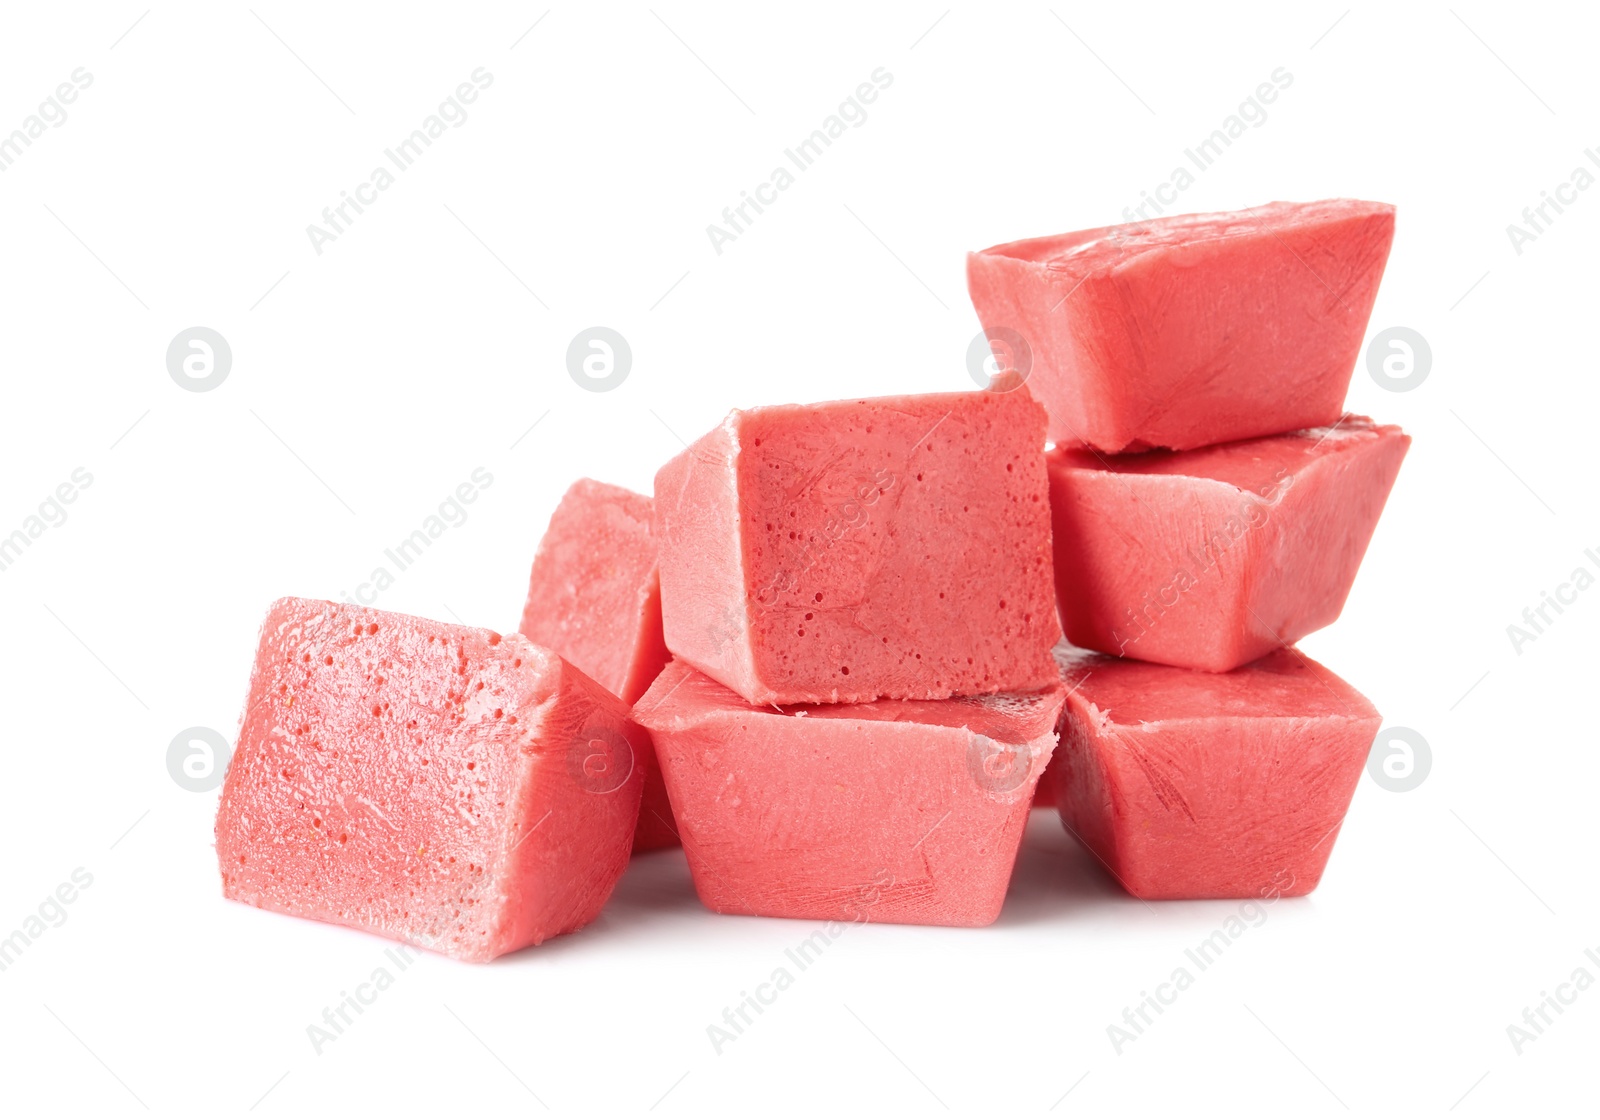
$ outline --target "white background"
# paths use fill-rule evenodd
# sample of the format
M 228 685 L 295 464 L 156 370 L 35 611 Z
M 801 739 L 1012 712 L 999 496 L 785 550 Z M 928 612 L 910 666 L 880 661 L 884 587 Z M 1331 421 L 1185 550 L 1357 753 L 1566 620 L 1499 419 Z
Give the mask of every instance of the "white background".
M 1505 230 L 1600 145 L 1592 88 L 1594 23 L 1573 9 L 1286 5 L 1163 13 L 1156 5 L 663 7 L 505 5 L 469 13 L 264 5 L 9 5 L 0 30 L 0 131 L 15 128 L 78 66 L 94 83 L 0 178 L 4 382 L 0 530 L 9 533 L 79 466 L 94 482 L 0 579 L 7 764 L 0 786 L 0 933 L 16 927 L 79 866 L 94 883 L 0 978 L 0 1107 L 6 1114 L 337 1115 L 359 1111 L 671 1114 L 1278 1112 L 1488 1116 L 1592 1104 L 1600 993 L 1590 989 L 1519 1057 L 1505 1030 L 1600 947 L 1594 871 L 1596 589 L 1517 654 L 1505 629 L 1600 547 L 1594 497 L 1594 257 L 1600 190 L 1589 190 L 1519 255 Z M 1416 437 L 1342 620 L 1302 645 L 1432 745 L 1433 769 L 1419 789 L 1395 795 L 1364 776 L 1320 890 L 1278 905 L 1119 1057 L 1105 1031 L 1236 908 L 1226 901 L 1148 906 L 1123 895 L 1047 814 L 1036 814 L 1004 915 L 989 929 L 854 928 L 719 1057 L 705 1028 L 771 972 L 814 924 L 711 916 L 695 900 L 680 852 L 638 861 L 592 928 L 486 967 L 426 956 L 319 1057 L 305 1028 L 383 962 L 384 941 L 224 902 L 211 848 L 215 793 L 186 793 L 167 774 L 168 742 L 195 724 L 234 734 L 260 616 L 280 594 L 342 598 L 478 466 L 494 484 L 377 606 L 514 629 L 536 540 L 563 488 L 583 473 L 648 491 L 654 469 L 733 406 L 969 387 L 963 354 L 979 326 L 964 293 L 964 252 L 1001 241 L 1115 222 L 1280 66 L 1294 83 L 1181 199 L 1185 211 L 1344 195 L 1396 202 L 1399 230 L 1369 331 L 1405 324 L 1431 341 L 1434 368 L 1416 391 L 1389 393 L 1358 367 L 1349 404 Z M 704 231 L 879 66 L 894 78 L 869 113 L 719 257 Z M 494 83 L 446 135 L 319 257 L 305 230 L 479 66 Z M 221 331 L 234 352 L 230 376 L 214 392 L 185 392 L 164 367 L 168 342 L 194 324 Z M 568 340 L 597 323 L 628 337 L 635 365 L 618 390 L 593 394 L 567 376 Z

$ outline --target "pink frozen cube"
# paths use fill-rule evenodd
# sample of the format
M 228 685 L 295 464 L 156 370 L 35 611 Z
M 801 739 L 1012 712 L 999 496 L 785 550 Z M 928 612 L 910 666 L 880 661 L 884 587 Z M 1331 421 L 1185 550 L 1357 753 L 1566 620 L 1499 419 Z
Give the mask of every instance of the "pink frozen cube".
M 1048 489 L 1043 459 L 1044 412 L 1024 391 L 985 391 L 892 397 L 736 411 L 659 471 L 655 485 L 655 534 L 659 548 L 665 640 L 672 653 L 756 704 L 863 702 L 881 698 L 923 699 L 1048 687 L 1055 679 L 1050 650 L 1060 631 L 1051 606 Z
M 1050 775 L 1060 819 L 1129 892 L 1143 899 L 1272 898 L 1307 894 L 1317 886 L 1381 723 L 1379 714 L 1355 688 L 1292 648 L 1278 650 L 1243 668 L 1217 675 L 1063 648 L 1059 652 L 1069 693 Z
M 642 779 L 631 758 L 644 744 L 621 702 L 573 667 L 523 637 L 328 602 L 289 598 L 274 602 L 263 625 L 244 715 L 216 817 L 216 844 L 225 896 L 265 909 L 345 925 L 470 961 L 483 961 L 579 928 L 595 917 L 627 865 Z
M 635 718 L 652 730 L 697 892 L 707 907 L 718 912 L 833 921 L 981 926 L 993 922 L 1001 909 L 1037 782 L 1051 754 L 1064 693 L 1059 681 L 1038 691 L 927 701 L 894 701 L 781 709 L 747 702 L 728 688 L 675 659 L 635 708 Z
M 1330 624 L 1341 611 L 1410 441 L 1398 428 L 1348 414 L 1334 426 L 1186 451 L 1109 456 L 1059 447 L 1049 457 L 1059 609 L 1067 640 L 1078 646 L 1170 665 L 1226 672 Z
M 1047 407 L 1050 441 L 1113 452 L 1154 448 L 1184 449 L 1331 423 L 1338 419 L 1393 239 L 1394 207 L 1349 199 L 1306 203 L 1279 202 L 1236 212 L 1186 215 L 1002 244 L 968 256 L 968 291 L 991 343 L 1004 343 L 1014 364 L 1028 366 L 1027 388 Z

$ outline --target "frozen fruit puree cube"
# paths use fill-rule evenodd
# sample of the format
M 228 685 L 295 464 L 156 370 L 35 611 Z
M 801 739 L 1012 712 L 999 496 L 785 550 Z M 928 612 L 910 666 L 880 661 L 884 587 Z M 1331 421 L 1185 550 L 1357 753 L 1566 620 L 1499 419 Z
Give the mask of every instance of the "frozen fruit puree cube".
M 522 637 L 323 601 L 289 598 L 274 602 L 262 627 L 246 708 L 216 817 L 216 843 L 225 896 L 270 910 L 345 925 L 471 961 L 482 961 L 581 927 L 599 912 L 628 861 L 642 780 L 631 759 L 642 740 L 620 701 L 573 667 Z
M 1227 671 L 1327 625 L 1339 616 L 1410 442 L 1400 429 L 1348 414 L 1334 426 L 1186 451 L 1107 456 L 1059 447 L 1049 455 L 1058 605 L 1066 638 L 1077 646 L 1183 667 Z
M 663 640 L 655 544 L 650 533 L 652 499 L 626 489 L 582 478 L 571 486 L 556 508 L 535 555 L 520 630 L 530 640 L 560 655 L 630 706 L 642 695 L 669 658 Z M 636 852 L 674 846 L 678 843 L 668 800 L 651 750 L 641 750 L 636 761 L 643 776 L 640 818 L 633 842 Z
M 556 652 L 630 706 L 647 689 L 668 658 L 662 639 L 655 545 L 650 534 L 652 499 L 620 487 L 580 478 L 563 496 L 536 551 L 520 631 L 534 642 Z
M 1049 410 L 1049 439 L 1060 445 L 1087 445 L 1106 452 L 1155 448 L 1183 449 L 1330 423 L 1338 418 L 1393 239 L 1394 207 L 1349 199 L 1305 203 L 1277 202 L 1237 212 L 1175 216 L 994 246 L 968 257 L 968 290 L 986 333 L 1028 377 L 1026 385 Z
M 993 922 L 1001 909 L 1037 782 L 1053 749 L 1063 690 L 1059 682 L 1039 691 L 926 701 L 885 701 L 782 709 L 749 703 L 717 682 L 675 659 L 635 708 L 635 718 L 652 730 L 697 892 L 707 907 L 718 912 L 820 920 L 979 926 Z
M 1051 608 L 1048 491 L 1043 459 L 1044 413 L 1025 392 L 1015 390 L 916 395 L 738 410 L 657 472 L 654 527 L 660 555 L 665 641 L 672 653 L 756 704 L 863 702 L 879 698 L 922 699 L 1049 686 L 1055 677 L 1049 651 L 1060 631 Z
M 1058 649 L 1068 696 L 1050 776 L 1061 820 L 1131 894 L 1147 899 L 1280 897 L 1306 894 L 1317 886 L 1380 724 L 1379 714 L 1359 691 L 1290 647 L 1222 675 L 1165 666 L 1063 648 Z

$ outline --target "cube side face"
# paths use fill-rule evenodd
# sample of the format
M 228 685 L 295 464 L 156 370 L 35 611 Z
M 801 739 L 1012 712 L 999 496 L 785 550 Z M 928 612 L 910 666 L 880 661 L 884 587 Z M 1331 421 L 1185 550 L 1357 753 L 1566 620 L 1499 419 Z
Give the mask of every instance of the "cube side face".
M 1030 384 L 1051 413 L 1050 438 L 1061 445 L 1087 445 L 1106 452 L 1191 448 L 1329 423 L 1338 418 L 1391 245 L 1394 209 L 1360 202 L 1275 205 L 1209 219 L 1236 221 L 1229 236 L 1183 240 L 1170 232 L 1194 215 L 1099 231 L 1082 259 L 1074 259 L 1076 238 L 1045 239 L 994 248 L 976 256 L 1006 263 L 969 265 L 969 286 L 985 327 L 1010 325 L 1024 332 L 1036 353 Z M 1052 309 L 1030 329 L 993 320 L 1031 318 L 1039 307 Z
M 523 752 L 542 732 L 545 711 L 555 702 L 562 664 L 555 656 L 483 631 L 324 602 L 284 599 L 271 608 L 261 634 L 248 701 L 217 814 L 217 848 L 225 895 L 271 910 L 347 925 L 473 961 L 501 952 L 511 915 L 506 896 L 512 880 L 502 856 L 501 836 L 517 824 L 513 808 L 528 784 Z
M 630 706 L 644 694 L 671 657 L 664 640 L 659 579 L 659 573 L 653 568 L 644 590 L 636 642 L 623 687 L 616 695 Z
M 1389 213 L 1327 218 L 1222 240 L 1188 243 L 1145 254 L 1114 273 L 1122 299 L 1121 316 L 1141 329 L 1127 334 L 1128 348 L 1103 356 L 1109 367 L 1139 386 L 1142 407 L 1124 413 L 1123 446 L 1130 451 L 1160 446 L 1180 450 L 1333 423 L 1340 415 L 1392 239 L 1393 215 Z
M 1247 582 L 1257 567 L 1251 555 L 1259 542 L 1263 503 L 1222 484 L 1168 476 L 1132 476 L 1080 467 L 1057 451 L 1049 463 L 1058 608 L 1063 632 L 1075 646 L 1151 661 L 1223 672 L 1253 657 L 1247 636 L 1258 627 L 1243 618 Z
M 967 275 L 969 294 L 983 329 L 992 341 L 1013 348 L 1010 331 L 1020 335 L 1028 347 L 1027 390 L 1047 412 L 1047 440 L 1064 445 L 1100 445 L 1118 438 L 1114 425 L 1115 408 L 1107 395 L 1114 387 L 1103 378 L 1104 364 L 1091 350 L 1105 345 L 1118 327 L 1115 323 L 1100 324 L 1098 331 L 1084 328 L 1093 312 L 1084 309 L 1090 294 L 1079 291 L 1077 282 L 1031 263 L 991 252 L 969 253 Z M 1063 310 L 1067 301 L 1077 301 L 1074 315 Z
M 1055 679 L 1048 651 L 1059 635 L 1052 602 L 1048 490 L 1043 461 L 1044 412 L 1024 393 L 974 392 L 759 409 L 741 415 L 738 473 L 753 658 L 766 691 L 746 698 L 784 703 L 862 703 L 879 697 L 922 698 L 1043 687 Z
M 1002 906 L 1036 784 L 1055 746 L 1050 721 L 1062 699 L 1059 691 L 1045 698 L 1045 732 L 1014 742 L 990 722 L 999 740 L 955 725 L 936 725 L 892 718 L 852 719 L 845 708 L 821 717 L 763 711 L 726 694 L 714 697 L 684 666 L 671 665 L 635 711 L 652 731 L 698 893 L 708 907 L 719 912 L 843 922 L 882 922 L 974 926 L 992 923 Z
M 511 825 L 501 835 L 510 921 L 496 949 L 505 953 L 583 927 L 596 917 L 628 865 L 644 783 L 650 768 L 650 737 L 628 719 L 628 708 L 607 690 L 570 665 L 557 661 L 559 688 L 545 710 L 539 736 L 522 747 L 527 774 Z
M 520 631 L 534 643 L 554 651 L 610 691 L 632 703 L 626 692 L 644 672 L 660 631 L 656 549 L 650 530 L 651 500 L 627 490 L 584 479 L 574 484 L 559 502 L 535 555 Z M 663 656 L 654 666 L 657 671 L 666 660 Z
M 739 734 L 755 739 L 761 733 L 729 725 L 710 725 L 661 739 L 661 755 L 697 889 L 706 906 L 719 912 L 824 920 L 977 926 L 992 923 L 1001 909 L 1027 813 L 1027 800 L 1008 805 L 991 801 L 972 787 L 965 769 L 968 737 L 948 728 L 927 733 L 915 749 L 926 756 L 908 764 L 906 732 L 884 724 L 865 729 L 837 725 L 764 740 L 759 757 L 742 751 L 736 768 L 717 764 L 735 751 Z
M 770 698 L 771 689 L 758 677 L 752 659 L 740 503 L 736 474 L 739 452 L 736 413 L 661 468 L 656 475 L 653 531 L 659 551 L 659 574 L 664 643 L 674 655 L 744 696 Z
M 1274 645 L 1274 634 L 1291 643 L 1336 621 L 1342 611 L 1411 441 L 1396 428 L 1386 427 L 1358 433 L 1345 447 L 1307 463 L 1288 488 L 1277 530 L 1260 536 L 1259 577 L 1250 588 L 1246 613 Z
M 1141 710 L 1117 720 L 1118 703 L 1099 709 L 1094 700 L 1074 693 L 1063 716 L 1062 767 L 1057 787 L 1062 819 L 1099 855 L 1131 894 L 1148 899 L 1281 897 L 1305 894 L 1317 886 L 1381 721 L 1369 704 L 1344 682 L 1290 651 L 1238 671 L 1238 680 L 1150 665 L 1132 670 L 1101 663 L 1102 680 L 1085 682 L 1085 690 L 1125 687 L 1139 693 Z M 1163 680 L 1173 690 L 1199 686 L 1217 715 L 1160 718 Z
M 1145 899 L 1291 897 L 1308 893 L 1318 885 L 1377 729 L 1377 721 L 1328 717 L 1295 727 L 1265 720 L 1225 731 L 1207 727 L 1127 735 L 1129 746 L 1114 770 L 1116 842 L 1129 891 Z

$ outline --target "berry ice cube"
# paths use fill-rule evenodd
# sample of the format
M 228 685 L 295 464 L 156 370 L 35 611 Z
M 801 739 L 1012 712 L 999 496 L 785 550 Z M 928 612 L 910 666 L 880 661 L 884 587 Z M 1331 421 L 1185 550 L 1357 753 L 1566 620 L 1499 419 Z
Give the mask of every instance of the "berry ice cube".
M 756 704 L 864 702 L 880 698 L 921 699 L 1046 687 L 1055 680 L 1050 650 L 1060 631 L 1051 607 L 1048 490 L 1043 458 L 1044 412 L 1024 391 L 984 391 L 891 397 L 737 410 L 660 470 L 655 480 L 655 534 L 659 548 L 665 640 L 672 653 Z
M 672 661 L 635 708 L 634 718 L 652 731 L 698 896 L 717 912 L 819 920 L 981 926 L 993 922 L 1001 909 L 1037 782 L 1051 754 L 1064 691 L 1058 681 L 1043 690 L 931 701 L 885 701 L 779 709 L 751 703 L 683 662 Z
M 1058 653 L 1069 692 L 1050 775 L 1060 819 L 1130 893 L 1145 899 L 1252 898 L 1304 895 L 1317 886 L 1380 724 L 1380 715 L 1356 689 L 1292 648 L 1278 650 L 1243 668 L 1221 674 L 1176 668 L 1063 648 Z
M 1186 451 L 1109 456 L 1061 447 L 1049 453 L 1058 605 L 1066 638 L 1077 646 L 1183 667 L 1225 672 L 1334 622 L 1342 609 L 1410 441 L 1398 428 L 1348 414 L 1334 426 Z
M 631 706 L 645 691 L 669 658 L 663 640 L 655 545 L 650 532 L 651 499 L 627 489 L 581 478 L 562 497 L 537 548 L 519 632 L 559 655 Z M 634 837 L 635 852 L 678 845 L 671 811 L 652 750 L 642 749 L 635 760 L 643 776 L 640 818 Z
M 216 817 L 216 842 L 225 896 L 270 910 L 345 925 L 470 961 L 483 961 L 581 927 L 597 915 L 628 862 L 642 779 L 631 760 L 644 741 L 620 701 L 573 667 L 525 638 L 329 602 L 289 598 L 273 603 L 262 628 L 245 711 Z
M 1394 207 L 1349 199 L 1306 203 L 1277 202 L 1238 212 L 1184 215 L 1002 244 L 968 256 L 968 290 L 989 340 L 1028 374 L 1026 386 L 1047 407 L 1050 441 L 1111 452 L 1155 448 L 1183 449 L 1331 423 L 1339 416 L 1393 238 Z

